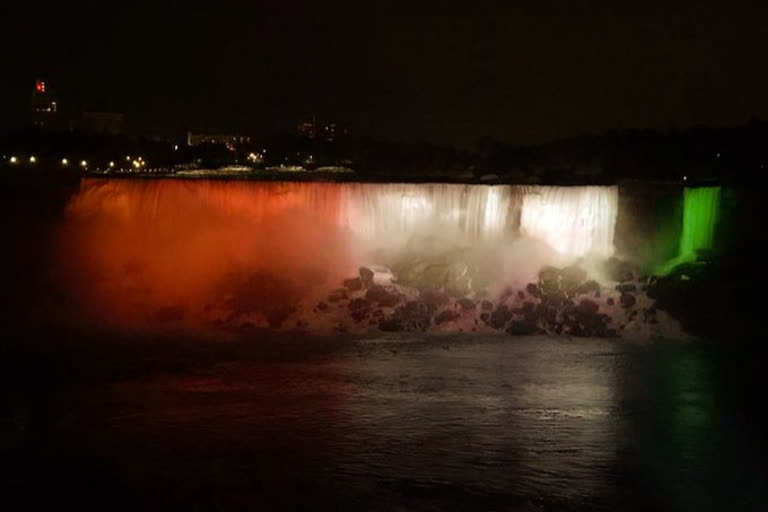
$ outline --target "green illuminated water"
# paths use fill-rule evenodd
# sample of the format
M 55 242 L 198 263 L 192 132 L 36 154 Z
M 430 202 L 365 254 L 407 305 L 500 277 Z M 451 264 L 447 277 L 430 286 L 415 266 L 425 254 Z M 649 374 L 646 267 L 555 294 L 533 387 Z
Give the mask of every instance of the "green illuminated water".
M 720 187 L 684 188 L 683 220 L 678 255 L 660 267 L 659 274 L 666 274 L 679 264 L 696 260 L 699 251 L 712 249 L 714 245 L 715 231 L 719 207 Z

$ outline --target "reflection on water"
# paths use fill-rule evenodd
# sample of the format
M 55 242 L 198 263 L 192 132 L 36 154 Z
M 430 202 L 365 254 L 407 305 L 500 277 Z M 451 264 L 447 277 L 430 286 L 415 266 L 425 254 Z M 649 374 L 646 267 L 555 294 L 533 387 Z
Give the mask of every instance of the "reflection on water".
M 546 510 L 742 510 L 762 502 L 762 473 L 750 440 L 732 416 L 728 404 L 715 401 L 720 387 L 708 353 L 686 347 L 639 349 L 600 340 L 553 340 L 545 338 L 467 337 L 367 340 L 316 350 L 288 337 L 255 354 L 251 344 L 169 345 L 127 350 L 114 345 L 105 359 L 90 355 L 86 366 L 105 364 L 106 382 L 80 386 L 59 413 L 49 413 L 46 422 L 26 434 L 33 449 L 16 455 L 31 464 L 28 474 L 15 470 L 20 482 L 55 480 L 68 497 L 88 481 L 90 498 L 104 494 L 129 505 L 233 507 L 264 505 L 423 510 L 441 509 Z M 116 378 L 108 366 L 119 354 L 121 371 Z M 76 472 L 69 474 L 68 451 L 77 457 Z M 50 454 L 58 454 L 40 470 L 36 456 L 50 460 Z

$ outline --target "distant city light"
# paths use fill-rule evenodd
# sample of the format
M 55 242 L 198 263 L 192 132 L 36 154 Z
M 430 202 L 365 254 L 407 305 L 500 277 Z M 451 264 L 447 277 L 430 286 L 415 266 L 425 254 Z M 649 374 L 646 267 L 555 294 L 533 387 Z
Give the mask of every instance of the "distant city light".
M 87 165 L 88 165 L 86 160 L 82 160 L 80 163 L 81 166 L 83 167 L 87 167 Z
M 126 161 L 130 161 L 131 159 L 131 157 L 130 156 L 126 156 Z
M 66 158 L 62 158 L 61 163 L 64 166 L 68 165 L 69 163 L 68 159 Z
M 175 152 L 176 151 L 178 150 L 178 146 L 176 143 L 173 148 Z
M 9 160 L 11 164 L 13 164 L 17 163 L 17 157 L 15 156 L 11 156 Z
M 683 176 L 683 181 L 687 181 L 687 176 Z
M 45 91 L 45 82 L 43 81 L 37 81 L 36 84 L 36 91 L 39 92 L 44 93 Z
M 717 154 L 716 152 L 716 157 L 719 158 L 720 158 L 721 154 L 718 152 Z
M 115 166 L 115 163 L 112 161 L 109 162 L 109 167 L 111 168 Z
M 35 156 L 30 156 L 29 161 L 31 163 L 36 163 L 37 160 Z

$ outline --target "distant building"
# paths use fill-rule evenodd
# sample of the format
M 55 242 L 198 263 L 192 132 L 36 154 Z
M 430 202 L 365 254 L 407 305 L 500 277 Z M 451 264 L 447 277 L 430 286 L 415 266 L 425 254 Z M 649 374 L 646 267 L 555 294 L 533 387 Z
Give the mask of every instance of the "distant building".
M 41 80 L 37 80 L 31 98 L 31 110 L 32 122 L 35 126 L 48 127 L 52 125 L 57 120 L 59 107 L 58 103 L 53 92 L 45 81 Z
M 187 132 L 187 146 L 195 146 L 208 143 L 213 144 L 218 144 L 226 146 L 231 151 L 235 151 L 237 144 L 246 144 L 250 142 L 250 137 L 241 135 L 231 134 L 194 134 L 191 132 Z
M 106 133 L 115 135 L 123 133 L 124 125 L 124 117 L 122 113 L 106 112 L 83 112 L 80 125 L 82 130 L 94 133 Z

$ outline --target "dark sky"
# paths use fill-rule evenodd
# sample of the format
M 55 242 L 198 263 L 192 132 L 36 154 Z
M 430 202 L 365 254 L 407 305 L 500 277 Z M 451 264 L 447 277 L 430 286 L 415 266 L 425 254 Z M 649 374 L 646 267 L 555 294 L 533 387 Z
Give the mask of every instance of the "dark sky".
M 465 2 L 459 7 L 420 8 L 418 3 L 377 2 L 381 7 L 283 0 L 230 7 L 219 1 L 202 2 L 207 7 L 192 7 L 193 2 L 119 3 L 104 1 L 85 8 L 63 1 L 50 8 L 36 2 L 0 7 L 0 41 L 3 59 L 0 75 L 0 124 L 5 129 L 22 120 L 36 76 L 45 77 L 56 90 L 61 104 L 69 111 L 104 110 L 123 112 L 136 129 L 162 134 L 182 134 L 186 129 L 243 131 L 259 135 L 292 129 L 299 117 L 311 113 L 336 119 L 358 133 L 393 139 L 470 144 L 485 134 L 515 143 L 539 142 L 576 134 L 620 128 L 683 128 L 696 124 L 730 125 L 745 122 L 752 116 L 768 117 L 768 7 L 738 7 L 731 2 L 670 2 L 656 9 L 646 2 L 611 2 L 600 5 L 588 2 L 519 2 L 529 7 L 482 8 L 478 2 Z

